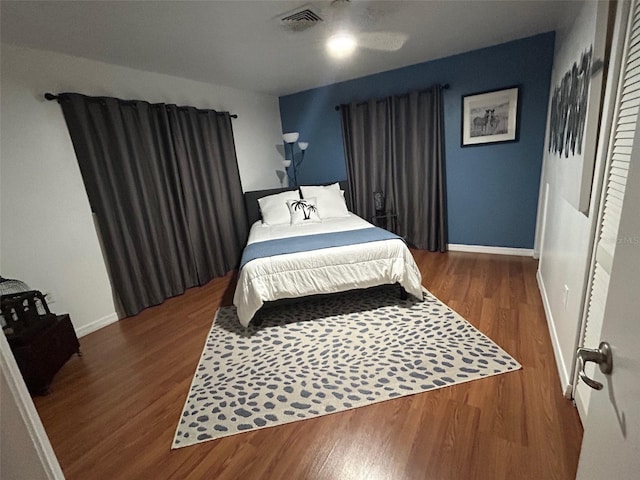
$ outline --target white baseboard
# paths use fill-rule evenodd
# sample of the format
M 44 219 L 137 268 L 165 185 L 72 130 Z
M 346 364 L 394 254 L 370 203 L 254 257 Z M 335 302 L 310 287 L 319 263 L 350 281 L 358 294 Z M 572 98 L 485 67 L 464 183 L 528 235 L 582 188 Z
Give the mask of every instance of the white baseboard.
M 570 398 L 572 394 L 572 386 L 567 368 L 562 356 L 558 337 L 544 284 L 540 271 L 538 270 L 536 277 L 538 285 L 541 295 L 552 344 L 554 352 L 555 360 L 558 372 L 562 390 L 564 396 Z
M 90 323 L 82 326 L 75 329 L 77 337 L 82 337 L 94 332 L 102 328 L 118 321 L 118 315 L 114 312 Z
M 504 255 L 523 256 L 532 257 L 534 253 L 532 249 L 505 247 L 486 246 L 478 245 L 454 244 L 448 244 L 448 249 L 451 251 L 455 251 L 477 253 L 483 253 Z

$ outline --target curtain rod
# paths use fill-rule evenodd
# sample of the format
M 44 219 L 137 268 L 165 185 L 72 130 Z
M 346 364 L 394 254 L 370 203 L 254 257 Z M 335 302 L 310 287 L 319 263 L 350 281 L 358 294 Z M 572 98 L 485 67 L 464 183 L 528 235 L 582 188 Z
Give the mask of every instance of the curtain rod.
M 53 94 L 49 92 L 45 92 L 47 93 L 44 93 L 44 98 L 49 101 L 58 100 L 60 97 L 57 95 Z M 236 114 L 230 114 L 230 117 L 236 119 L 234 118 L 238 118 L 238 115 Z M 222 113 L 220 112 L 215 112 L 218 113 Z M 198 109 L 196 110 L 200 110 L 202 109 Z M 182 107 L 177 107 L 180 108 Z
M 447 83 L 442 85 L 441 85 L 443 89 L 447 90 L 451 86 Z M 336 105 L 335 108 L 336 111 L 339 111 L 340 109 L 340 105 Z M 367 103 L 365 102 L 364 102 L 362 103 Z

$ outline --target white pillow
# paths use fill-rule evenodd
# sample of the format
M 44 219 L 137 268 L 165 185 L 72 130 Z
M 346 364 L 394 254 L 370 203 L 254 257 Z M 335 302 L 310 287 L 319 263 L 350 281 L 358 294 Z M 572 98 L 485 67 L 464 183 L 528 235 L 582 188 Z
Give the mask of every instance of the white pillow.
M 318 209 L 320 214 L 320 218 L 345 217 L 349 216 L 349 214 L 344 197 L 344 191 L 340 189 L 340 184 L 337 182 L 333 184 L 325 186 L 300 186 L 303 198 L 315 197 Z
M 308 198 L 315 197 L 318 192 L 324 192 L 330 190 L 340 190 L 340 186 L 338 182 L 330 185 L 324 186 L 300 186 L 300 190 L 303 198 Z
M 309 199 L 289 200 L 286 202 L 290 213 L 291 225 L 315 223 L 322 221 L 319 216 L 315 198 L 307 198 Z
M 298 190 L 292 190 L 283 192 L 258 199 L 259 206 L 261 211 L 263 224 L 269 225 L 290 224 L 290 213 L 287 204 L 287 200 L 299 200 L 300 196 Z
M 349 217 L 349 212 L 346 205 L 343 192 L 339 189 L 330 189 L 320 190 L 315 190 L 315 197 L 316 203 L 319 213 L 321 219 L 337 217 Z M 305 194 L 303 198 L 308 198 Z

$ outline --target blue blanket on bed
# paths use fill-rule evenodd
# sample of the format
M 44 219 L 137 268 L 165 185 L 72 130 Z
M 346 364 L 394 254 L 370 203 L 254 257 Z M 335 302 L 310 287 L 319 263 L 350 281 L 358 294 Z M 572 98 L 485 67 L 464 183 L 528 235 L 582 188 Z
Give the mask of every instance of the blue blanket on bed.
M 248 245 L 244 250 L 240 264 L 240 268 L 250 261 L 255 259 L 285 254 L 294 253 L 355 244 L 372 242 L 393 239 L 402 239 L 402 238 L 386 230 L 376 227 L 319 234 L 290 237 L 253 243 Z

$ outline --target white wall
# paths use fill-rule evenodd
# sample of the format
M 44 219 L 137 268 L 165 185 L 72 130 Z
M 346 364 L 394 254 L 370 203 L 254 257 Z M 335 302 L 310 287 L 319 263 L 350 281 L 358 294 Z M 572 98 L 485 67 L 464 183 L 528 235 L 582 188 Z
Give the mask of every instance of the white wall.
M 50 479 L 60 479 L 64 477 L 43 426 L 38 416 L 34 405 L 30 397 L 7 341 L 3 334 L 0 334 L 0 479 L 27 479 L 31 480 Z
M 38 456 L 18 408 L 18 401 L 11 393 L 8 382 L 3 371 L 0 372 L 0 478 L 15 479 L 26 478 L 35 480 L 48 478 Z
M 87 94 L 179 104 L 229 111 L 239 116 L 233 122 L 236 148 L 243 189 L 251 190 L 281 186 L 275 170 L 282 169 L 276 146 L 282 144 L 278 101 L 277 97 L 245 91 L 53 53 L 1 44 L 1 57 L 0 204 L 0 272 L 5 277 L 21 279 L 33 288 L 52 292 L 56 303 L 51 306 L 57 312 L 69 312 L 78 334 L 85 334 L 115 320 L 115 309 L 104 261 L 99 247 L 88 201 L 73 149 L 59 104 L 43 100 L 43 93 L 71 91 Z
M 567 199 L 576 195 L 572 187 L 579 184 L 580 178 L 574 167 L 575 158 L 571 164 L 564 159 L 545 150 L 539 203 L 536 245 L 540 258 L 538 277 L 563 390 L 567 392 L 572 381 L 573 361 L 580 324 L 589 262 L 594 212 L 597 208 L 597 199 L 592 199 L 588 216 L 582 213 Z M 580 9 L 570 16 L 564 28 L 557 31 L 551 85 L 551 93 L 562 77 L 584 51 L 586 40 L 595 36 L 597 2 L 588 1 L 575 6 Z M 547 146 L 549 135 L 549 121 L 547 121 Z

